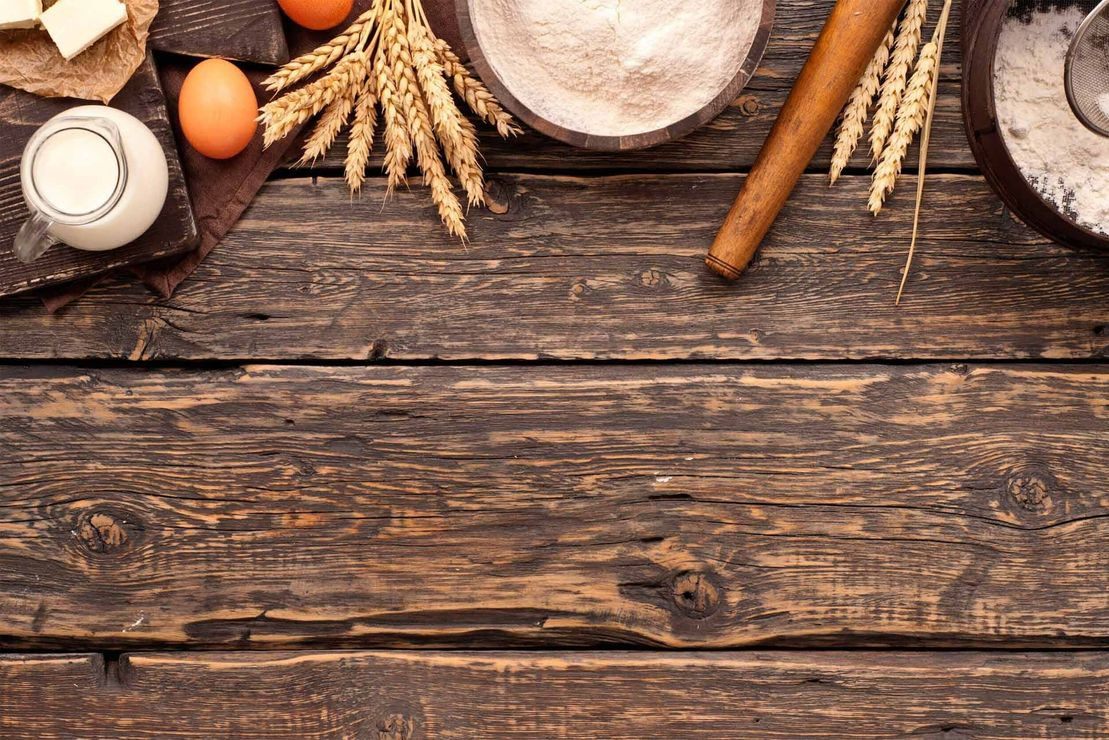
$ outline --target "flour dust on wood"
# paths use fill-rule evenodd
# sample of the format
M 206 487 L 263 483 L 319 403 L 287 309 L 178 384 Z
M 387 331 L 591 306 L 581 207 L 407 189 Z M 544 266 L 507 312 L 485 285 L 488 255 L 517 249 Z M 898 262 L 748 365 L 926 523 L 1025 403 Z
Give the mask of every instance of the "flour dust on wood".
M 512 94 L 535 114 L 566 129 L 597 136 L 627 136 L 659 130 L 691 116 L 713 101 L 740 71 L 761 24 L 762 0 L 470 0 L 474 30 L 489 64 Z

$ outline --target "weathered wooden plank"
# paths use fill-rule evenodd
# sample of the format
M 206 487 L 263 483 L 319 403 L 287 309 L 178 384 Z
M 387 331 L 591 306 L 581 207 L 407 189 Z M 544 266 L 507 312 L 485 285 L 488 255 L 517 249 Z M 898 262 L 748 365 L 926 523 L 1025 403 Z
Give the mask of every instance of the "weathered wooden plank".
M 100 656 L 0 657 L 0 729 L 6 737 L 65 738 L 298 738 L 613 738 L 759 738 L 786 737 L 897 738 L 901 737 L 1050 738 L 1103 737 L 1109 733 L 1109 659 L 1104 652 L 1020 653 L 761 652 L 749 653 L 554 653 L 316 652 L 315 653 L 126 654 L 107 678 Z
M 735 104 L 711 125 L 685 139 L 649 151 L 620 154 L 590 152 L 569 147 L 532 133 L 506 144 L 482 128 L 482 150 L 491 169 L 619 170 L 732 171 L 751 166 L 820 30 L 835 0 L 813 0 L 806 2 L 779 2 L 774 33 L 760 69 Z M 929 161 L 934 168 L 975 167 L 973 157 L 967 145 L 961 115 L 959 17 L 962 3 L 956 3 L 945 54 Z M 345 138 L 320 165 L 331 167 L 340 166 L 345 153 Z M 826 169 L 832 150 L 830 141 L 822 147 L 812 166 Z M 854 158 L 854 166 L 863 167 L 870 163 L 865 150 Z M 915 146 L 906 161 L 911 168 L 916 166 Z M 938 3 L 932 7 L 932 21 L 938 12 Z M 380 165 L 380 145 L 375 162 Z
M 150 44 L 154 49 L 195 56 L 224 58 L 269 65 L 282 64 L 290 59 L 279 10 L 275 0 L 161 0 L 159 12 L 151 28 Z
M 499 178 L 500 216 L 484 210 L 471 215 L 472 243 L 465 248 L 444 234 L 422 188 L 400 193 L 384 207 L 381 180 L 373 180 L 363 200 L 352 205 L 338 180 L 283 180 L 269 184 L 238 226 L 171 302 L 157 301 L 140 286 L 119 282 L 99 289 L 55 319 L 30 300 L 0 304 L 0 355 L 13 358 L 241 359 L 500 358 L 741 359 L 856 358 L 1103 358 L 1109 356 L 1109 257 L 1053 246 L 1011 218 L 979 176 L 932 175 L 916 268 L 903 306 L 893 305 L 911 228 L 914 179 L 907 177 L 888 210 L 875 221 L 864 210 L 867 180 L 854 177 L 829 190 L 820 176 L 807 177 L 752 270 L 734 285 L 718 280 L 703 266 L 703 257 L 742 181 L 734 175 L 574 178 L 521 175 Z
M 425 367 L 331 368 L 260 366 L 214 372 L 5 367 L 0 378 L 0 645 L 107 648 L 134 645 L 465 645 L 633 643 L 677 647 L 797 644 L 1109 645 L 1109 511 L 1105 488 L 1109 443 L 1109 371 L 1103 366 L 774 366 L 747 368 L 704 366 Z

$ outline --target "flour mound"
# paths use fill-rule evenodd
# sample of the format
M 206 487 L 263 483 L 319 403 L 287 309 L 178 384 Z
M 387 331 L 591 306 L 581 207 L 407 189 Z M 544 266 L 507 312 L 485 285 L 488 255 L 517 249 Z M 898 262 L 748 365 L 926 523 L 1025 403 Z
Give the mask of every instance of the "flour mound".
M 558 126 L 591 135 L 622 136 L 645 133 L 664 128 L 697 112 L 720 94 L 738 73 L 755 39 L 761 20 L 763 0 L 471 0 L 471 15 L 478 41 L 491 67 L 516 98 L 533 112 Z
M 995 59 L 994 84 L 996 112 L 1006 146 L 1019 170 L 1043 198 L 1076 223 L 1109 236 L 1109 140 L 1087 129 L 1074 114 L 1067 100 L 1065 88 L 1065 59 L 1072 38 L 1086 15 L 1079 8 L 1061 10 L 1033 13 L 1029 18 L 1009 17 L 1003 26 Z

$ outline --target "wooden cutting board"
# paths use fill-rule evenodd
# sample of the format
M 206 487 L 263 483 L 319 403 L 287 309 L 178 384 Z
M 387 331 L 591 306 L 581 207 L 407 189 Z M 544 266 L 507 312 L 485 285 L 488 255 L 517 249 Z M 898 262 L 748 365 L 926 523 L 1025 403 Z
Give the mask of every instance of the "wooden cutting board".
M 220 57 L 239 61 L 270 65 L 284 64 L 290 59 L 283 30 L 281 14 L 275 0 L 161 0 L 159 11 L 151 28 L 150 44 L 156 50 L 203 57 Z
M 0 297 L 85 277 L 187 251 L 196 246 L 198 234 L 166 108 L 165 98 L 150 56 L 111 105 L 130 113 L 149 125 L 167 153 L 170 175 L 169 195 L 159 219 L 137 242 L 122 248 L 106 252 L 86 252 L 58 245 L 32 264 L 22 264 L 12 255 L 11 244 L 22 223 L 29 215 L 22 196 L 19 173 L 22 150 L 39 126 L 58 113 L 85 102 L 65 99 L 48 99 L 0 86 L 0 186 Z

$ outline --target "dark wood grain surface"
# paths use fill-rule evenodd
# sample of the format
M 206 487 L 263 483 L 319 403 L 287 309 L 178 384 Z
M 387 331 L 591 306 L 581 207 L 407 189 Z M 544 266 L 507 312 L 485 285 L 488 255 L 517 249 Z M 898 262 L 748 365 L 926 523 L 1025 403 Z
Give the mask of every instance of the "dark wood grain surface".
M 425 192 L 414 188 L 381 207 L 385 185 L 377 180 L 353 206 L 340 180 L 285 179 L 269 185 L 224 243 L 169 302 L 155 300 L 140 285 L 109 284 L 67 311 L 63 322 L 43 315 L 31 302 L 0 304 L 0 351 L 10 358 L 257 359 L 371 360 L 376 359 L 816 359 L 1105 358 L 1109 350 L 1109 256 L 1072 251 L 1042 239 L 1008 215 L 978 175 L 933 175 L 915 272 L 902 307 L 893 305 L 911 229 L 912 177 L 877 221 L 864 211 L 868 179 L 854 176 L 829 191 L 821 175 L 808 176 L 745 279 L 732 286 L 707 273 L 702 258 L 743 179 L 733 175 L 640 175 L 602 178 L 499 174 L 494 185 L 504 213 L 475 212 L 470 219 L 473 242 L 468 249 L 443 237 Z
M 622 155 L 576 151 L 531 134 L 509 144 L 485 139 L 491 208 L 471 212 L 468 248 L 444 235 L 420 187 L 385 204 L 379 178 L 352 204 L 339 181 L 342 148 L 313 170 L 281 170 L 226 240 L 171 300 L 158 300 L 126 278 L 112 279 L 54 318 L 29 296 L 0 301 L 0 649 L 81 651 L 0 656 L 0 737 L 496 738 L 501 737 L 1101 737 L 1109 735 L 1108 648 L 1109 256 L 1068 250 L 1037 236 L 1005 211 L 975 168 L 960 124 L 958 36 L 952 34 L 943 70 L 920 249 L 904 306 L 892 306 L 911 226 L 912 171 L 880 219 L 865 215 L 866 159 L 857 156 L 841 186 L 826 188 L 827 141 L 748 276 L 730 287 L 707 274 L 701 261 L 834 1 L 783 3 L 764 63 L 735 105 L 702 132 L 654 150 Z M 259 6 L 225 2 L 217 11 L 252 14 Z M 446 647 L 529 652 L 433 652 Z
M 1105 462 L 1109 457 L 1109 373 L 1097 366 L 808 366 L 752 368 L 701 367 L 345 368 L 251 366 L 221 371 L 7 368 L 0 371 L 0 445 L 7 503 L 0 511 L 0 632 L 6 645 L 57 646 L 346 644 L 639 644 L 660 647 L 733 647 L 754 644 L 1104 645 L 1109 620 Z
M 940 653 L 931 655 L 860 652 L 707 654 L 581 653 L 330 653 L 133 654 L 107 666 L 99 656 L 77 655 L 0 657 L 0 732 L 13 727 L 35 732 L 35 738 L 164 738 L 367 738 L 394 740 L 417 738 L 715 738 L 853 737 L 1094 738 L 1109 734 L 1109 660 L 1104 653 Z
M 107 252 L 86 252 L 59 245 L 33 264 L 21 264 L 12 253 L 11 244 L 21 225 L 29 216 L 22 194 L 19 172 L 23 149 L 38 128 L 49 119 L 67 109 L 85 103 L 66 99 L 44 99 L 0 85 L 0 219 L 0 297 L 102 273 L 118 268 L 188 251 L 196 245 L 197 230 L 166 109 L 165 99 L 152 60 L 148 57 L 125 88 L 114 99 L 113 106 L 130 113 L 150 127 L 163 146 L 169 167 L 169 191 L 164 209 L 156 222 L 139 240 L 123 248 Z
M 218 57 L 260 64 L 275 65 L 288 61 L 289 53 L 283 31 L 281 14 L 275 0 L 160 0 L 159 12 L 151 28 L 150 44 L 156 50 L 203 57 Z

